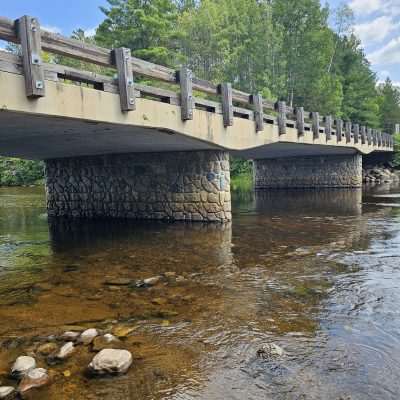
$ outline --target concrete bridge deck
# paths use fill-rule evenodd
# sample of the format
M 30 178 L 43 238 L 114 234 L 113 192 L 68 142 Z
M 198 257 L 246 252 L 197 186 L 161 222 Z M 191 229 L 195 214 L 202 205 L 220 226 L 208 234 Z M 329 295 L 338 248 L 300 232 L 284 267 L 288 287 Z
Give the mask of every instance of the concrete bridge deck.
M 228 82 L 217 85 L 196 78 L 186 66 L 177 71 L 132 57 L 128 49 L 104 49 L 41 30 L 38 19 L 26 16 L 14 22 L 0 16 L 0 39 L 21 44 L 21 55 L 0 51 L 0 155 L 45 160 L 47 168 L 48 207 L 50 215 L 85 216 L 107 216 L 204 220 L 230 220 L 229 152 L 256 161 L 256 186 L 261 187 L 351 187 L 360 185 L 361 155 L 373 152 L 392 152 L 393 140 L 390 135 L 338 118 L 287 106 L 283 101 L 273 102 L 263 99 L 259 93 L 250 94 L 235 90 Z M 73 58 L 115 70 L 117 75 L 113 77 L 42 61 L 43 51 Z M 163 82 L 157 86 L 147 86 L 133 81 L 140 76 Z M 297 169 L 293 159 L 303 159 Z M 276 180 L 276 174 L 282 174 L 282 184 Z M 277 163 L 268 159 L 287 161 Z

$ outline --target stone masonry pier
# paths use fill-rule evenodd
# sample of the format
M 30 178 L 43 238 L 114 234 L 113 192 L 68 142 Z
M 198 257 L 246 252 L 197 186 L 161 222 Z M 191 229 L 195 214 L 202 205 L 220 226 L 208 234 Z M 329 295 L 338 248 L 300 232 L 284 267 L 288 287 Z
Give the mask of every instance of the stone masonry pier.
M 142 153 L 106 155 L 46 160 L 46 182 L 48 215 L 55 216 L 96 218 L 109 217 L 124 218 L 222 222 L 231 220 L 230 178 L 228 153 L 220 151 L 198 151 L 190 152 Z
M 362 156 L 358 154 L 353 155 L 337 155 L 323 156 L 301 157 L 291 157 L 287 158 L 255 160 L 254 165 L 254 180 L 256 189 L 299 188 L 358 188 L 362 186 Z

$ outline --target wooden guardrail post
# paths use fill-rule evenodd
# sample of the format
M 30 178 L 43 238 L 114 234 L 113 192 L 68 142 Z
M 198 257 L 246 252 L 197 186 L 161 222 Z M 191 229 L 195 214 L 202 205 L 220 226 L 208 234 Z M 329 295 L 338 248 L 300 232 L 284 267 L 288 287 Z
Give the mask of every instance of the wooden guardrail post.
M 375 129 L 373 129 L 372 132 L 372 144 L 375 146 L 377 143 L 377 133 Z
M 359 124 L 354 124 L 354 141 L 357 145 L 359 142 L 360 128 Z
M 27 97 L 32 98 L 45 97 L 45 90 L 44 71 L 42 63 L 41 53 L 42 49 L 41 44 L 41 35 L 40 24 L 37 18 L 28 16 L 24 16 L 16 21 L 16 26 L 21 46 L 23 63 L 23 67 L 25 79 L 26 93 Z
M 305 132 L 304 125 L 304 108 L 302 107 L 298 107 L 295 109 L 296 119 L 296 127 L 298 131 L 298 135 L 299 137 L 304 135 L 304 130 Z
M 318 139 L 319 137 L 319 131 L 320 127 L 319 120 L 319 113 L 317 112 L 312 112 L 311 115 L 312 124 L 313 136 L 314 139 Z
M 337 140 L 338 142 L 342 141 L 342 135 L 343 125 L 343 121 L 340 119 L 336 119 L 336 132 Z
M 259 131 L 263 131 L 264 127 L 264 120 L 263 101 L 262 96 L 259 92 L 258 94 L 252 95 L 252 102 L 254 106 L 254 115 L 256 127 L 256 131 L 259 132 Z
M 135 110 L 135 91 L 133 77 L 133 73 L 131 59 L 131 53 L 130 49 L 124 48 L 118 48 L 113 50 L 114 60 L 118 73 L 118 81 L 121 109 L 123 111 L 130 111 Z
M 366 126 L 361 126 L 361 143 L 364 144 L 365 144 L 367 139 L 366 136 Z
M 193 88 L 192 90 L 193 80 L 193 76 L 192 71 L 185 66 L 182 66 L 179 72 L 179 79 L 181 94 L 181 116 L 183 121 L 189 120 L 193 120 L 194 105 Z
M 367 141 L 368 145 L 371 145 L 372 143 L 372 130 L 371 128 L 367 128 Z
M 278 112 L 278 129 L 279 135 L 283 135 L 287 133 L 286 126 L 286 102 L 284 101 L 278 101 L 276 104 L 276 109 Z
M 378 134 L 378 146 L 381 147 L 382 147 L 383 141 L 382 132 L 379 131 Z
M 350 143 L 351 141 L 351 135 L 352 125 L 351 121 L 346 121 L 345 128 L 346 143 Z
M 233 124 L 233 118 L 234 116 L 233 111 L 232 88 L 232 87 L 231 83 L 222 83 L 220 86 L 220 90 L 222 101 L 222 107 L 223 119 L 224 127 L 232 126 Z
M 332 118 L 329 114 L 327 117 L 326 115 L 324 119 L 325 127 L 324 131 L 325 129 L 326 141 L 331 140 L 332 130 Z

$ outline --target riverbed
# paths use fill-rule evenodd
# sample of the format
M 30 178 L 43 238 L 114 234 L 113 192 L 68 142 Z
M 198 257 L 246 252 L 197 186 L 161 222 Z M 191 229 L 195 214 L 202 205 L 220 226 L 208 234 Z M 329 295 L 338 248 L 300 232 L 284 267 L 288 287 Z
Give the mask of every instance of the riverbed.
M 233 222 L 225 225 L 127 221 L 89 221 L 47 220 L 43 188 L 0 188 L 0 383 L 16 385 L 8 377 L 12 363 L 20 354 L 36 354 L 38 346 L 60 336 L 64 331 L 95 328 L 103 332 L 119 332 L 121 346 L 131 352 L 134 360 L 128 374 L 115 377 L 91 378 L 84 371 L 95 354 L 90 346 L 80 346 L 73 356 L 61 363 L 48 366 L 45 358 L 37 357 L 39 365 L 52 371 L 52 384 L 30 393 L 33 400 L 134 399 L 146 400 L 155 399 L 185 400 L 196 399 L 324 399 L 331 400 L 399 399 L 400 390 L 400 187 L 385 185 L 361 190 L 242 192 L 233 194 Z M 265 344 L 276 344 L 284 353 L 274 357 L 260 357 L 258 350 Z M 161 277 L 157 284 L 148 287 L 135 284 L 153 276 Z

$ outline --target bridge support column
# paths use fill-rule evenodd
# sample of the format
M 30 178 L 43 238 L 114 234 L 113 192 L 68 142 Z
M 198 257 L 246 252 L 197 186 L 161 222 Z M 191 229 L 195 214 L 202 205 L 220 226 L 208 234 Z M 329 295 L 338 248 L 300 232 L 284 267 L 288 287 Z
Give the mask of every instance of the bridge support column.
M 358 154 L 340 155 L 318 156 L 297 157 L 273 159 L 262 159 L 254 161 L 254 180 L 256 189 L 299 188 L 322 188 L 326 187 L 347 188 L 358 188 L 362 186 L 362 156 Z
M 229 154 L 222 151 L 195 151 L 191 152 L 147 153 L 119 154 L 46 160 L 46 178 L 47 206 L 49 216 L 96 218 L 110 217 L 123 218 L 224 222 L 231 220 L 230 175 L 229 168 Z

